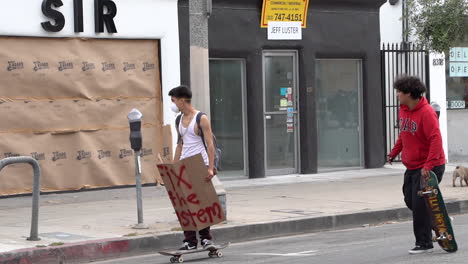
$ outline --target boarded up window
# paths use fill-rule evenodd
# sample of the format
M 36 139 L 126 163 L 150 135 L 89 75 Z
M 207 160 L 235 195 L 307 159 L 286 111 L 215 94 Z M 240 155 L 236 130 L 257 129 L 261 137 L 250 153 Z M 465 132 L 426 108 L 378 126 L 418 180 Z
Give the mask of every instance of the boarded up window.
M 158 54 L 158 40 L 74 39 L 30 38 L 0 38 L 0 158 L 20 155 L 31 156 L 39 160 L 42 170 L 41 189 L 45 191 L 68 190 L 134 184 L 134 157 L 129 142 L 129 130 L 127 115 L 132 108 L 138 108 L 143 114 L 143 149 L 142 153 L 143 183 L 153 182 L 158 173 L 155 166 L 157 154 L 170 159 L 171 155 L 170 128 L 162 126 L 162 106 Z M 30 192 L 32 188 L 32 173 L 30 165 L 9 165 L 0 172 L 0 195 Z

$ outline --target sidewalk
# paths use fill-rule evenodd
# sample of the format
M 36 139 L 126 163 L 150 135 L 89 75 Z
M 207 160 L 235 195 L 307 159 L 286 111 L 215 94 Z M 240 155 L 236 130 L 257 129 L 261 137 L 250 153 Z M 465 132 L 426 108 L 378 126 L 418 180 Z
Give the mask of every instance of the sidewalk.
M 40 241 L 26 241 L 29 234 L 31 211 L 31 197 L 23 197 L 0 199 L 0 263 L 52 263 L 56 263 L 60 260 L 66 263 L 86 262 L 94 259 L 153 252 L 158 249 L 176 247 L 181 241 L 180 228 L 164 187 L 143 187 L 143 199 L 144 221 L 151 229 L 139 230 L 130 228 L 137 222 L 135 188 L 118 189 L 47 195 L 41 195 L 39 215 L 39 231 Z M 228 180 L 223 182 L 227 192 L 228 222 L 214 227 L 215 240 L 221 242 L 228 241 L 232 242 L 299 233 L 333 229 L 407 219 L 410 215 L 404 204 L 401 189 L 404 167 L 398 164 L 378 169 L 355 170 L 305 175 L 292 175 L 253 179 Z M 458 179 L 456 188 L 452 187 L 452 172 L 456 166 L 448 164 L 441 186 L 442 192 L 449 209 L 454 213 L 468 212 L 468 187 L 460 188 Z

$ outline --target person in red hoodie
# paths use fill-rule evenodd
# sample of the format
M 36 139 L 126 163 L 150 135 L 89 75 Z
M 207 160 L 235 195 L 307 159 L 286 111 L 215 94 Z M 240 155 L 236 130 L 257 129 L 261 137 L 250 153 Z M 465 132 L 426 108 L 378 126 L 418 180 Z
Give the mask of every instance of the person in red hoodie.
M 410 76 L 405 76 L 398 79 L 394 84 L 400 104 L 399 119 L 399 123 L 400 133 L 397 141 L 391 152 L 387 155 L 387 159 L 390 164 L 401 151 L 401 159 L 407 170 L 405 170 L 403 188 L 404 200 L 408 208 L 412 210 L 413 220 L 413 229 L 416 240 L 415 247 L 408 252 L 411 254 L 431 252 L 433 247 L 432 240 L 432 229 L 430 216 L 423 198 L 418 196 L 417 193 L 420 189 L 420 181 L 421 175 L 427 176 L 432 170 L 437 176 L 440 183 L 445 170 L 445 158 L 437 115 L 423 94 L 427 91 L 424 85 L 418 78 Z

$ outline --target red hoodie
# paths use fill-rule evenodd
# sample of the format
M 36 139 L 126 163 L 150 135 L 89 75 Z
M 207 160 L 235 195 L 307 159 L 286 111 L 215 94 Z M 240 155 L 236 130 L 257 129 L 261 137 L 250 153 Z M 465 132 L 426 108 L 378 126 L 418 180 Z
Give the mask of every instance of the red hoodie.
M 426 98 L 423 96 L 417 106 L 411 111 L 407 105 L 400 105 L 399 117 L 400 135 L 395 145 L 389 154 L 390 158 L 394 158 L 402 151 L 402 163 L 410 170 L 423 168 L 429 170 L 437 166 L 445 164 L 445 158 L 437 115 L 433 109 L 428 103 Z

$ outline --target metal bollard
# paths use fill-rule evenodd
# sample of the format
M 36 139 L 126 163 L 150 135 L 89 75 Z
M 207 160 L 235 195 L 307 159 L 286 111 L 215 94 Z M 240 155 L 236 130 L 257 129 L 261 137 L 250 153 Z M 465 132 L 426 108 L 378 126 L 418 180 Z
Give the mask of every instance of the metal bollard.
M 218 176 L 216 176 L 212 178 L 212 182 L 219 200 L 221 204 L 222 209 L 227 221 L 227 206 L 226 195 L 226 191 L 223 186 L 223 185 L 219 179 Z
M 40 239 L 38 236 L 38 222 L 39 208 L 40 186 L 40 175 L 41 175 L 39 163 L 31 157 L 25 156 L 20 156 L 18 157 L 11 157 L 0 160 L 0 171 L 6 166 L 11 164 L 22 163 L 29 163 L 33 168 L 34 177 L 33 190 L 32 212 L 30 237 L 27 238 L 27 240 L 34 241 L 39 241 Z

